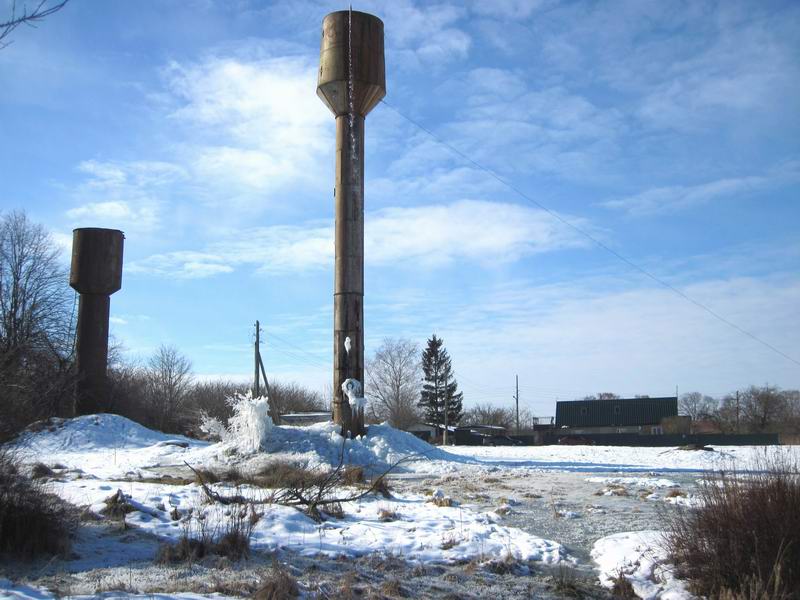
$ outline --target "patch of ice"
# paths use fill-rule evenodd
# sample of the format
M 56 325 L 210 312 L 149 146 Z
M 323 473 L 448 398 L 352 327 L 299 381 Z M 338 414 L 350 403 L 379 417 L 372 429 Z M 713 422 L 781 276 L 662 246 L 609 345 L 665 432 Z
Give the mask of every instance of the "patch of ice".
M 677 483 L 667 478 L 639 477 L 590 477 L 585 480 L 594 483 L 599 483 L 609 485 L 623 485 L 647 488 L 676 488 L 681 486 Z

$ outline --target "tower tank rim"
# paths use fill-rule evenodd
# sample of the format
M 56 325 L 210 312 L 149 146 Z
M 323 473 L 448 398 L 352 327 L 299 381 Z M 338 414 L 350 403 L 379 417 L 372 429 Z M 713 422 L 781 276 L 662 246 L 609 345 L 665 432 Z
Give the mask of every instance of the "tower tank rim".
M 112 232 L 119 233 L 124 235 L 124 231 L 117 229 L 113 228 L 91 227 L 81 227 L 77 228 L 73 228 L 72 232 L 81 231 L 95 231 Z
M 323 18 L 323 22 L 329 18 L 335 15 L 344 15 L 348 14 L 357 15 L 362 15 L 368 17 L 377 21 L 384 27 L 384 23 L 382 19 L 374 14 L 361 11 L 353 10 L 346 10 L 342 10 L 334 11 L 329 13 Z

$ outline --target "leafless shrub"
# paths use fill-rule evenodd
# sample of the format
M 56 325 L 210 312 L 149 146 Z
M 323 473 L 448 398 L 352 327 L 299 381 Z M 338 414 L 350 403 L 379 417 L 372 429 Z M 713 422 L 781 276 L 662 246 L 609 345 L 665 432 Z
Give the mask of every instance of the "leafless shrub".
M 0 449 L 0 553 L 9 553 L 16 557 L 26 559 L 43 554 L 66 555 L 70 547 L 70 535 L 77 522 L 78 516 L 76 511 L 57 496 L 48 492 L 39 481 L 29 479 L 20 473 L 20 469 L 13 458 L 7 451 Z
M 709 473 L 706 485 L 701 486 L 698 493 L 701 503 L 700 508 L 677 511 L 669 520 L 667 543 L 681 576 L 689 580 L 695 593 L 715 597 L 725 594 L 731 598 L 757 598 L 800 599 L 800 476 L 797 460 L 785 454 L 776 459 L 763 458 L 756 462 L 754 473 L 734 470 Z
M 104 507 L 100 513 L 111 519 L 118 520 L 124 520 L 126 514 L 134 511 L 133 507 L 127 500 L 122 490 L 118 489 L 116 493 L 110 496 L 104 500 L 105 508 Z
M 343 440 L 337 467 L 326 473 L 318 474 L 307 469 L 299 471 L 301 477 L 290 485 L 283 482 L 280 488 L 266 499 L 258 502 L 246 499 L 240 494 L 233 496 L 227 496 L 210 489 L 200 471 L 185 463 L 198 479 L 208 501 L 225 505 L 238 504 L 254 504 L 272 503 L 295 507 L 303 511 L 317 522 L 323 521 L 323 514 L 334 515 L 339 514 L 343 503 L 356 501 L 374 493 L 385 484 L 384 478 L 394 469 L 403 463 L 414 459 L 414 456 L 406 456 L 391 465 L 368 486 L 362 486 L 362 491 L 345 496 L 340 496 L 336 493 L 344 486 L 347 469 L 344 464 L 345 454 L 345 441 Z
M 43 463 L 38 462 L 34 464 L 31 470 L 31 478 L 36 479 L 43 479 L 48 478 L 56 476 L 55 475 L 54 471 L 49 467 Z
M 685 497 L 687 496 L 686 492 L 680 489 L 677 489 L 673 488 L 668 491 L 665 495 L 666 498 L 670 498 Z

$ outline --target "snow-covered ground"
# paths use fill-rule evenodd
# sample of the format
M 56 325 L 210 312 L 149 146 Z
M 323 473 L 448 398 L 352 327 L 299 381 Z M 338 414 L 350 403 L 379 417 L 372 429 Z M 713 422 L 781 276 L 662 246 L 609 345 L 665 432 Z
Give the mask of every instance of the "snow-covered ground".
M 88 506 L 99 515 L 105 507 L 104 501 L 119 490 L 136 510 L 127 516 L 126 523 L 166 539 L 178 539 L 187 527 L 198 527 L 200 521 L 213 530 L 222 527 L 227 517 L 225 507 L 205 504 L 203 488 L 194 483 L 178 485 L 137 481 L 174 470 L 175 475 L 187 474 L 185 464 L 197 468 L 215 468 L 235 464 L 244 469 L 267 466 L 271 460 L 288 460 L 313 467 L 337 465 L 344 445 L 345 461 L 381 472 L 404 459 L 403 467 L 412 468 L 421 463 L 450 463 L 448 455 L 411 435 L 384 425 L 371 426 L 368 437 L 345 441 L 329 423 L 303 427 L 272 427 L 263 452 L 245 456 L 231 452 L 231 445 L 224 443 L 212 444 L 153 432 L 120 416 L 105 414 L 54 422 L 53 426 L 25 435 L 15 447 L 26 462 L 42 462 L 58 469 L 59 478 L 51 483 L 54 492 L 77 506 Z M 251 543 L 254 549 L 294 551 L 298 553 L 351 556 L 374 552 L 399 555 L 412 561 L 445 562 L 469 560 L 477 556 L 502 557 L 553 563 L 567 556 L 560 544 L 503 526 L 495 512 L 481 513 L 455 506 L 440 506 L 432 502 L 432 497 L 418 494 L 395 495 L 388 499 L 374 494 L 354 502 L 343 502 L 344 517 L 319 523 L 294 508 L 269 503 L 267 491 L 245 486 L 232 489 L 230 484 L 219 483 L 211 487 L 222 494 L 243 494 L 259 502 L 259 511 L 263 513 L 254 528 Z M 357 490 L 342 490 L 342 496 L 355 495 Z M 181 518 L 173 520 L 171 511 L 176 508 Z M 389 521 L 380 515 L 394 515 Z
M 487 465 L 548 470 L 580 472 L 602 472 L 615 471 L 632 473 L 658 471 L 663 473 L 680 472 L 699 472 L 727 467 L 733 464 L 745 469 L 766 453 L 776 455 L 785 452 L 785 448 L 777 446 L 716 446 L 713 451 L 693 451 L 676 448 L 647 447 L 554 445 L 550 446 L 501 446 L 497 447 L 465 446 L 448 447 L 447 452 L 456 456 L 478 460 Z
M 390 499 L 375 495 L 343 503 L 344 517 L 317 522 L 295 508 L 267 503 L 268 490 L 222 483 L 211 486 L 221 494 L 240 494 L 261 501 L 251 539 L 254 551 L 288 552 L 297 557 L 399 557 L 412 563 L 452 565 L 470 561 L 505 560 L 524 565 L 576 564 L 593 559 L 602 586 L 620 573 L 630 580 L 638 594 L 647 598 L 689 598 L 682 584 L 671 577 L 659 532 L 627 531 L 623 527 L 646 522 L 654 504 L 695 504 L 691 488 L 704 471 L 735 464 L 746 469 L 765 449 L 753 447 L 721 447 L 712 452 L 657 448 L 557 446 L 541 447 L 451 447 L 444 451 L 386 425 L 372 425 L 366 437 L 345 441 L 331 423 L 303 427 L 270 427 L 260 433 L 262 452 L 246 452 L 233 440 L 211 443 L 151 431 L 120 416 L 102 414 L 52 422 L 19 438 L 14 449 L 25 463 L 43 462 L 57 472 L 49 487 L 64 499 L 98 514 L 105 508 L 104 500 L 120 491 L 135 510 L 126 516 L 126 525 L 156 541 L 130 548 L 132 560 L 151 551 L 155 542 L 173 540 L 200 527 L 222 528 L 232 512 L 227 507 L 207 502 L 201 486 L 187 482 L 192 468 L 258 470 L 275 461 L 289 461 L 317 470 L 337 465 L 343 453 L 345 463 L 363 465 L 369 473 L 379 474 L 394 466 L 395 491 Z M 109 565 L 121 542 L 98 535 L 83 546 L 84 555 L 70 567 L 88 571 Z M 0 598 L 50 598 L 45 591 L 0 580 Z M 569 534 L 568 545 L 576 549 L 576 555 L 559 542 L 561 534 Z M 452 493 L 454 502 L 432 502 Z M 585 539 L 592 553 L 577 551 Z M 643 518 L 630 520 L 638 512 Z

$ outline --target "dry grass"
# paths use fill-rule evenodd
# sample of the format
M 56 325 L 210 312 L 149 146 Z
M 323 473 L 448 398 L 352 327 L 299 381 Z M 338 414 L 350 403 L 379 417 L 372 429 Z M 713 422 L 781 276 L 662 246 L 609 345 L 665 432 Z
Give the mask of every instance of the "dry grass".
M 364 468 L 360 466 L 351 465 L 346 467 L 345 467 L 342 478 L 343 485 L 350 486 L 354 486 L 365 482 Z
M 156 563 L 163 564 L 191 563 L 210 555 L 214 555 L 237 561 L 250 556 L 250 538 L 255 525 L 261 517 L 252 505 L 232 507 L 221 529 L 211 530 L 204 515 L 195 515 L 186 522 L 183 536 L 174 544 L 164 544 L 159 548 L 156 558 Z M 193 523 L 196 529 L 191 529 Z
M 295 578 L 283 567 L 275 560 L 269 572 L 262 580 L 258 589 L 251 597 L 255 600 L 283 600 L 298 597 L 300 593 L 299 587 Z
M 385 522 L 389 522 L 398 520 L 400 518 L 399 513 L 392 509 L 386 508 L 381 508 L 378 512 L 378 517 L 380 521 Z
M 382 476 L 375 480 L 371 484 L 375 492 L 379 494 L 383 497 L 388 499 L 392 497 L 391 489 L 385 477 Z
M 448 535 L 443 537 L 440 547 L 443 550 L 447 550 L 453 548 L 459 544 L 459 540 L 455 536 L 451 535 Z
M 631 583 L 624 575 L 621 571 L 612 579 L 613 585 L 611 589 L 611 593 L 614 598 L 617 598 L 629 600 L 634 600 L 638 598 Z
M 553 570 L 551 576 L 551 587 L 563 597 L 572 598 L 581 598 L 585 595 L 580 584 L 574 568 L 562 564 Z
M 386 596 L 393 597 L 404 597 L 404 592 L 400 581 L 397 577 L 393 577 L 384 581 L 381 586 L 381 593 Z
M 334 502 L 325 505 L 324 508 L 320 509 L 320 510 L 325 516 L 337 519 L 342 519 L 346 516 L 341 502 Z
M 431 498 L 430 502 L 439 507 L 451 507 L 455 504 L 453 500 L 448 496 L 435 496 L 435 495 Z
M 70 547 L 70 535 L 78 521 L 78 513 L 59 497 L 49 493 L 40 481 L 30 479 L 21 474 L 18 465 L 11 455 L 4 450 L 0 450 L 0 553 L 8 553 L 16 558 L 29 559 L 42 554 L 57 555 L 66 555 Z
M 670 498 L 685 497 L 687 496 L 686 492 L 680 489 L 673 488 L 668 491 L 665 495 L 666 498 Z
M 116 493 L 110 496 L 104 500 L 105 508 L 104 507 L 100 513 L 113 520 L 123 520 L 127 514 L 135 510 L 127 500 L 123 492 L 119 488 Z
M 697 509 L 677 511 L 669 521 L 668 545 L 681 576 L 689 580 L 692 590 L 700 595 L 741 599 L 759 599 L 796 600 L 800 597 L 800 474 L 797 462 L 785 455 L 779 460 L 762 459 L 755 466 L 755 473 L 742 473 L 734 470 L 709 474 L 708 484 L 700 487 L 698 494 L 703 504 Z

